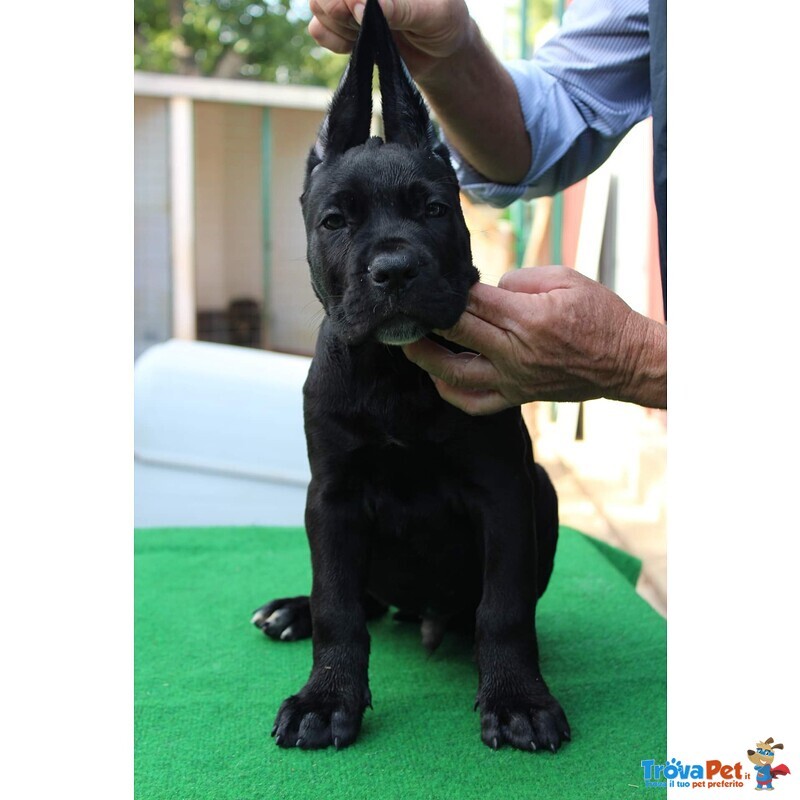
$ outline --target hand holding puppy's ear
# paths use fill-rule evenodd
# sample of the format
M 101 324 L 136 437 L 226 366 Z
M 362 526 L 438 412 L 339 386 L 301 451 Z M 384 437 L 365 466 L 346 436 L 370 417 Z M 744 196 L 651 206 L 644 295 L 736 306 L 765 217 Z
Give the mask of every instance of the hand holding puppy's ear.
M 448 57 L 463 45 L 473 32 L 473 25 L 465 0 L 381 0 L 380 4 L 396 39 L 401 55 L 413 76 L 424 72 L 439 59 Z M 314 15 L 308 29 L 311 36 L 322 46 L 336 53 L 349 53 L 352 49 L 365 8 L 365 0 L 311 0 L 310 7 Z
M 318 44 L 338 54 L 346 54 L 351 52 L 357 37 L 364 8 L 364 0 L 310 0 L 309 5 L 313 15 L 308 27 L 309 33 Z
M 400 57 L 391 32 L 378 0 L 368 0 L 361 21 L 360 34 L 356 39 L 348 66 L 333 97 L 329 112 L 309 162 L 310 168 L 315 157 L 319 161 L 338 155 L 366 141 L 370 132 L 372 109 L 373 66 L 378 68 L 383 108 L 384 139 L 388 143 L 396 143 L 407 147 L 434 149 L 438 143 L 427 108 Z

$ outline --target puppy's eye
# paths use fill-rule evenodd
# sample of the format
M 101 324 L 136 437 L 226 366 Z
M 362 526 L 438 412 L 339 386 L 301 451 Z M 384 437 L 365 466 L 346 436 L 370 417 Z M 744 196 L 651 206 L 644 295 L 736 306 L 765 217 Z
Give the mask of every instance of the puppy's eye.
M 322 226 L 329 230 L 338 230 L 344 228 L 346 224 L 346 221 L 343 215 L 337 213 L 326 215 L 326 217 L 322 220 Z
M 427 204 L 425 211 L 426 217 L 442 217 L 447 213 L 448 207 L 442 203 L 432 202 Z

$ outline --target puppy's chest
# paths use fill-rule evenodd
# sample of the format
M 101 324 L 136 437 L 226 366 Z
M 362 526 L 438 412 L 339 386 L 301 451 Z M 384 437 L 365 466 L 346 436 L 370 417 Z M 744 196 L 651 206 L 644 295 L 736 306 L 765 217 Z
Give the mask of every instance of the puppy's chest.
M 354 460 L 353 466 L 360 479 L 360 490 L 363 512 L 373 519 L 387 521 L 389 529 L 404 529 L 422 523 L 429 524 L 436 520 L 441 521 L 461 512 L 465 505 L 467 490 L 464 475 L 444 446 L 427 443 L 423 445 L 399 439 L 394 435 L 387 433 L 382 443 L 364 447 Z
M 432 486 L 450 482 L 453 478 L 454 465 L 448 453 L 447 447 L 437 443 L 415 441 L 412 435 L 402 430 L 387 430 L 374 433 L 349 459 L 351 467 L 361 475 L 366 485 L 389 490 L 418 489 L 428 485 Z
M 409 436 L 395 435 L 391 433 L 384 433 L 383 437 L 379 437 L 378 445 L 382 447 L 391 448 L 397 447 L 407 449 L 411 447 L 410 438 Z
M 462 431 L 455 424 L 439 397 L 421 398 L 419 392 L 403 394 L 399 392 L 390 394 L 375 394 L 363 403 L 356 402 L 349 410 L 349 418 L 345 425 L 359 444 L 365 458 L 398 460 L 402 462 L 410 460 L 425 460 L 437 454 L 443 446 L 462 435 Z

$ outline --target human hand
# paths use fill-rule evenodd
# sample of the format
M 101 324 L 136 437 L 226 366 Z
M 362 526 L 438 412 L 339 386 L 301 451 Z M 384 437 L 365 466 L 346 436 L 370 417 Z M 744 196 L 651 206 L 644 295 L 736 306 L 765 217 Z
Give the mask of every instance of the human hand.
M 381 6 L 392 30 L 402 57 L 412 75 L 417 78 L 426 73 L 438 60 L 449 57 L 468 40 L 474 29 L 466 4 L 463 0 L 381 0 Z M 308 26 L 309 34 L 322 46 L 341 54 L 350 52 L 357 36 L 365 5 L 365 0 L 311 0 L 310 8 L 314 16 Z
M 497 288 L 479 283 L 472 288 L 467 309 L 453 328 L 435 333 L 476 352 L 456 354 L 426 338 L 403 347 L 406 357 L 430 373 L 441 397 L 471 415 L 489 414 L 533 400 L 576 401 L 605 397 L 666 409 L 666 327 L 637 313 L 609 289 L 571 269 L 553 266 L 528 268 L 505 273 Z

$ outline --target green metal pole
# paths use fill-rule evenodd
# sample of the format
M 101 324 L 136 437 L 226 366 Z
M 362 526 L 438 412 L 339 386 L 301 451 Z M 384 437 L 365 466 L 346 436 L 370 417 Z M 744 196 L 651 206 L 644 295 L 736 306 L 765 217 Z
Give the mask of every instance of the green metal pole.
M 562 243 L 563 235 L 563 222 L 564 204 L 563 193 L 559 192 L 554 196 L 551 211 L 551 263 L 557 265 L 561 264 L 563 257 Z M 565 0 L 557 0 L 555 10 L 556 17 L 559 27 L 562 23 L 565 4 Z M 551 421 L 556 422 L 558 415 L 558 404 L 554 402 L 550 404 L 550 415 Z
M 563 235 L 563 221 L 564 205 L 563 194 L 559 192 L 553 197 L 553 201 L 551 213 L 551 263 L 556 264 L 561 264 L 563 259 L 562 241 Z M 563 16 L 565 5 L 564 0 L 557 0 L 555 11 L 556 17 L 560 26 L 563 20 Z
M 525 59 L 529 57 L 528 26 L 529 13 L 528 12 L 528 0 L 521 0 L 520 40 L 520 50 L 521 58 Z
M 521 267 L 525 251 L 530 228 L 530 206 L 526 201 L 518 200 L 513 205 L 511 210 L 513 227 L 515 232 L 515 264 L 517 268 Z M 519 46 L 520 58 L 525 59 L 530 58 L 530 49 L 528 35 L 528 23 L 529 19 L 528 6 L 528 0 L 520 0 L 520 27 Z

